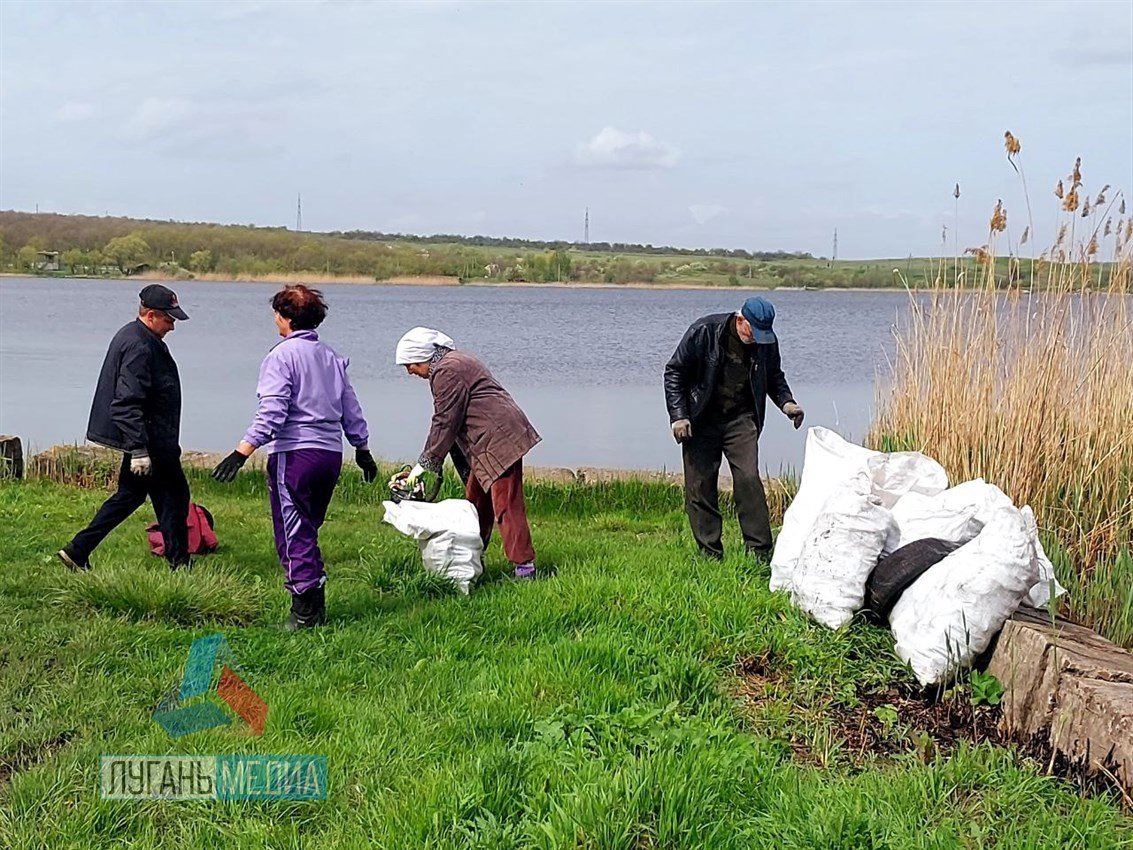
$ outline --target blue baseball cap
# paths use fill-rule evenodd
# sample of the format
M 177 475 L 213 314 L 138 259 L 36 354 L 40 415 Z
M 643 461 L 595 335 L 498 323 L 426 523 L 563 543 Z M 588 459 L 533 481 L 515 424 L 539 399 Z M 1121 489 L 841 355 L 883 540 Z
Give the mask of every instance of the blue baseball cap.
M 744 303 L 740 312 L 750 325 L 755 343 L 775 343 L 777 339 L 772 329 L 775 313 L 773 305 L 762 297 L 755 296 L 747 299 Z

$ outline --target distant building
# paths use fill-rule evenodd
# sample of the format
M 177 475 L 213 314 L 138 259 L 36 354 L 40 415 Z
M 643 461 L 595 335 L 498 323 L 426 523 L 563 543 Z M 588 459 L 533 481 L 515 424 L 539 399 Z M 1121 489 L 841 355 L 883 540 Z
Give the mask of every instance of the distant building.
M 59 252 L 49 251 L 38 251 L 36 267 L 39 271 L 55 272 L 60 270 L 59 256 Z

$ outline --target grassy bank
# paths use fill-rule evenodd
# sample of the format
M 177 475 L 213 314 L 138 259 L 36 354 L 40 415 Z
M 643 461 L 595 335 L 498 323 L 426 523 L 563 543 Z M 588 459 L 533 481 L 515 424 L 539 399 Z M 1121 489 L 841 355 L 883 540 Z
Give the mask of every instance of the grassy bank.
M 1125 217 L 1125 200 L 1107 187 L 1086 191 L 1077 165 L 1057 188 L 1062 217 L 1056 243 L 1032 264 L 1038 285 L 1033 295 L 1017 285 L 1000 292 L 993 262 L 998 254 L 1018 258 L 1022 246 L 1007 239 L 1007 210 L 999 205 L 992 213 L 987 244 L 978 250 L 988 262 L 974 292 L 959 294 L 955 269 L 946 262 L 938 268 L 931 299 L 914 300 L 898 339 L 892 393 L 882 400 L 873 439 L 878 448 L 916 448 L 939 460 L 956 482 L 980 476 L 1000 486 L 1018 504 L 1031 503 L 1045 538 L 1054 550 L 1058 578 L 1070 589 L 1065 604 L 1068 614 L 1127 647 L 1133 647 L 1133 373 L 1133 222 Z
M 488 552 L 484 582 L 467 599 L 424 577 L 415 544 L 380 523 L 380 491 L 349 471 L 341 484 L 324 533 L 332 626 L 293 636 L 272 628 L 286 613 L 261 472 L 245 471 L 227 488 L 191 469 L 194 498 L 216 514 L 223 548 L 188 575 L 168 575 L 144 547 L 142 512 L 106 540 L 89 575 L 66 574 L 51 554 L 93 511 L 106 493 L 41 481 L 0 484 L 0 580 L 5 608 L 0 630 L 0 846 L 641 848 L 668 847 L 895 848 L 1129 846 L 1131 822 L 1109 799 L 1081 799 L 1067 783 L 1041 775 L 1043 766 L 986 742 L 944 751 L 923 744 L 894 689 L 907 685 L 886 632 L 861 625 L 836 634 L 812 623 L 767 589 L 768 570 L 741 557 L 734 518 L 727 527 L 728 558 L 720 564 L 695 557 L 677 490 L 661 484 L 534 485 L 529 503 L 541 567 L 556 577 L 528 585 L 508 582 L 497 541 Z M 102 802 L 97 795 L 99 753 L 324 753 L 329 764 L 330 798 L 322 803 Z M 222 630 L 251 683 L 270 705 L 265 735 L 252 739 L 229 727 L 172 740 L 149 718 L 152 708 L 181 671 L 192 638 Z M 886 705 L 861 714 L 861 729 L 884 718 L 885 756 L 864 745 L 854 710 L 880 700 Z

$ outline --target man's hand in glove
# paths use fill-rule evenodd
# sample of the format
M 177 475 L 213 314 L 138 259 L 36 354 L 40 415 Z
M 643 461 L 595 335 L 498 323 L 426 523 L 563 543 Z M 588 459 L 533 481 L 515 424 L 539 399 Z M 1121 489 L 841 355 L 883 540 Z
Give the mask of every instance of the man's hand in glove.
M 787 403 L 782 407 L 782 412 L 793 421 L 794 427 L 796 430 L 800 428 L 803 422 L 805 414 L 803 408 L 793 401 Z
M 363 477 L 365 483 L 370 483 L 374 481 L 378 474 L 378 467 L 370 451 L 366 448 L 357 448 L 355 456 L 356 463 L 362 471 Z
M 217 465 L 212 473 L 212 477 L 219 482 L 227 483 L 233 481 L 237 473 L 247 460 L 247 456 L 238 450 L 234 450 Z
M 131 453 L 130 468 L 130 472 L 135 475 L 142 476 L 149 476 L 152 472 L 152 462 L 148 454 L 142 453 Z
M 687 419 L 680 419 L 673 422 L 671 427 L 674 438 L 677 443 L 682 443 L 690 439 L 692 435 L 691 421 Z

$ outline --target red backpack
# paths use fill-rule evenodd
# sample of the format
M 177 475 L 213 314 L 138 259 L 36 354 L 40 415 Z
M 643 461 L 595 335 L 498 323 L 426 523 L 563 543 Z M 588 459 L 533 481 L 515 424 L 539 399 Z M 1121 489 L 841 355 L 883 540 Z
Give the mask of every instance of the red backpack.
M 190 555 L 200 555 L 212 553 L 218 548 L 218 539 L 214 531 L 214 522 L 211 513 L 206 509 L 194 503 L 190 503 L 188 517 L 188 547 Z M 147 526 L 146 531 L 151 552 L 159 556 L 164 556 L 164 541 L 158 523 L 154 522 Z

